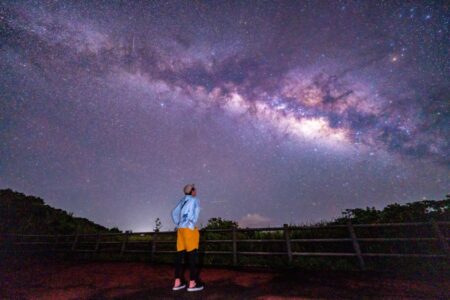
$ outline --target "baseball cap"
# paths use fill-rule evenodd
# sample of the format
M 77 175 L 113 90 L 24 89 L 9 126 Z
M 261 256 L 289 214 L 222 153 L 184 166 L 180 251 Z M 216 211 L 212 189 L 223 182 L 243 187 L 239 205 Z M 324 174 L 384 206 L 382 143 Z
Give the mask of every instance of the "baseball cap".
M 184 188 L 183 190 L 185 194 L 190 194 L 195 187 L 194 184 L 187 184 Z

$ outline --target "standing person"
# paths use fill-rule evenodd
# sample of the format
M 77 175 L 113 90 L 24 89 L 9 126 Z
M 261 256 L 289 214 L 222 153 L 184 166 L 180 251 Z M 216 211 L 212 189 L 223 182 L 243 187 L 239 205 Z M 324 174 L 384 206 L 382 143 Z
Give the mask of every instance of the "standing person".
M 189 263 L 190 277 L 189 285 L 187 289 L 190 292 L 203 290 L 204 286 L 199 280 L 198 275 L 197 263 L 198 259 L 199 235 L 199 230 L 195 225 L 198 219 L 200 208 L 198 199 L 196 198 L 197 192 L 194 184 L 189 184 L 184 187 L 183 191 L 185 195 L 178 203 L 176 207 L 172 211 L 172 217 L 173 221 L 176 225 L 177 231 L 177 250 L 175 262 L 175 282 L 173 288 L 174 291 L 184 289 L 186 285 L 183 278 L 182 265 L 182 259 L 187 254 Z

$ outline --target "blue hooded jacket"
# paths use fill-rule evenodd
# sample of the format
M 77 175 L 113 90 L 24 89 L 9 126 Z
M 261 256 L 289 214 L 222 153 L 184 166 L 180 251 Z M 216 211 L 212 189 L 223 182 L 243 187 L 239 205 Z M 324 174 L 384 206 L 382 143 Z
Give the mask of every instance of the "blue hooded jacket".
M 172 211 L 172 219 L 176 226 L 176 228 L 189 228 L 193 230 L 198 219 L 199 214 L 200 210 L 199 202 L 198 198 L 194 197 L 190 195 L 185 195 L 178 203 L 176 207 Z

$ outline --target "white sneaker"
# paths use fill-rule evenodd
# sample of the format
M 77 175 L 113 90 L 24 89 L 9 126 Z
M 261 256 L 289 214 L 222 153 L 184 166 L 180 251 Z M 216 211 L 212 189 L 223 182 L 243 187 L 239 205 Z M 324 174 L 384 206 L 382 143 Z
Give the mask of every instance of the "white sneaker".
M 195 286 L 191 288 L 192 287 L 188 287 L 187 290 L 189 292 L 200 291 L 204 289 L 204 288 L 203 284 L 202 284 L 198 282 L 197 281 Z
M 186 286 L 186 284 L 185 283 L 181 283 L 179 286 L 175 286 L 171 289 L 174 291 L 177 291 L 185 288 Z

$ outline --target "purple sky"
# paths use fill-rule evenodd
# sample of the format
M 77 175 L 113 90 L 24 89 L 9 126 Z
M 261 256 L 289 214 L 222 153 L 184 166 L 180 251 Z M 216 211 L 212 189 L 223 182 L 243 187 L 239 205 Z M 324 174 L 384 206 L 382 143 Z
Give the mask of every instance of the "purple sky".
M 202 209 L 200 223 L 205 225 L 209 218 L 220 217 L 237 221 L 243 226 L 272 226 L 287 223 L 308 223 L 338 217 L 344 209 L 371 206 L 379 208 L 394 202 L 404 203 L 424 199 L 441 199 L 450 192 L 449 175 L 450 104 L 449 5 L 435 2 L 327 1 L 238 2 L 142 1 L 3 1 L 0 5 L 0 187 L 42 197 L 49 204 L 106 226 L 135 231 L 151 230 L 157 217 L 161 219 L 164 229 L 171 229 L 170 211 L 182 196 L 182 187 L 187 183 L 196 183 Z

